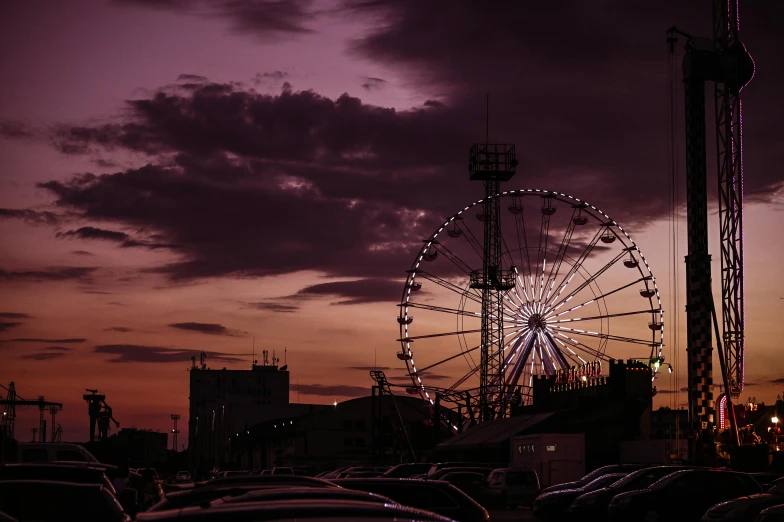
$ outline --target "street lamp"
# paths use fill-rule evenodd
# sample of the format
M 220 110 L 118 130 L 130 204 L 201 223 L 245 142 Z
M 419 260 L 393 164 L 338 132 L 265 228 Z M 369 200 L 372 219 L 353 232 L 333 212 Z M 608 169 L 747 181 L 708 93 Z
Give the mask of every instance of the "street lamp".
M 777 424 L 779 420 L 777 416 L 773 416 L 770 421 L 776 425 L 778 425 Z

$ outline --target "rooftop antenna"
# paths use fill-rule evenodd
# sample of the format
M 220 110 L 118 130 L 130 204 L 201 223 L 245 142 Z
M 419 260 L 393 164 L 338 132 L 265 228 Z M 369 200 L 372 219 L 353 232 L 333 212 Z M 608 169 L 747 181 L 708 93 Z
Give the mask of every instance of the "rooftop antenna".
M 255 335 L 253 335 L 252 346 L 253 353 L 252 358 L 252 369 L 255 368 L 256 363 L 255 356 Z
M 287 366 L 287 347 L 284 346 L 284 366 Z

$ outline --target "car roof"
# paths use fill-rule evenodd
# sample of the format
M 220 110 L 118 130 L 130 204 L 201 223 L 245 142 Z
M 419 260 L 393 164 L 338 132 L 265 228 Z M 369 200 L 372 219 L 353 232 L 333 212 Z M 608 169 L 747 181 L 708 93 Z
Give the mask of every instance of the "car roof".
M 65 481 L 49 480 L 34 480 L 21 479 L 17 480 L 8 480 L 0 481 L 0 489 L 6 485 L 21 484 L 40 487 L 52 486 L 68 488 L 91 489 L 100 489 L 104 486 L 100 484 L 82 483 Z
M 232 497 L 224 502 L 229 503 L 233 503 L 255 501 L 265 501 L 276 500 L 276 497 L 308 498 L 337 499 L 350 499 L 380 502 L 394 503 L 391 499 L 371 492 L 360 491 L 343 488 L 287 488 L 268 488 L 252 490 L 244 494 Z
M 269 475 L 239 475 L 226 477 L 222 477 L 207 481 L 197 483 L 192 487 L 199 488 L 216 485 L 249 484 L 279 484 L 283 485 L 290 484 L 317 487 L 335 487 L 335 485 L 331 482 L 317 478 L 286 474 L 281 474 L 275 475 L 271 474 Z
M 252 515 L 252 520 L 281 520 L 299 518 L 329 517 L 349 519 L 356 517 L 367 519 L 380 517 L 413 519 L 431 521 L 449 521 L 450 519 L 422 510 L 394 504 L 349 500 L 326 500 L 305 499 L 296 501 L 272 501 L 225 504 L 215 508 L 188 507 L 177 511 L 146 512 L 138 514 L 136 520 L 143 522 L 174 520 L 182 521 L 193 520 L 219 520 L 223 521 L 248 520 L 247 516 Z

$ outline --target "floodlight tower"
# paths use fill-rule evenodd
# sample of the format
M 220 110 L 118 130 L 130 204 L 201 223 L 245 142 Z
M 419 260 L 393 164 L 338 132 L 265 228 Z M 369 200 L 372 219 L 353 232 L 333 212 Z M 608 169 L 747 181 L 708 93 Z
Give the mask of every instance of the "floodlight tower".
M 505 270 L 502 266 L 502 241 L 500 227 L 500 182 L 510 180 L 514 176 L 517 163 L 514 144 L 474 144 L 470 149 L 469 160 L 470 179 L 483 182 L 485 190 L 483 210 L 479 217 L 484 221 L 484 249 L 482 270 L 471 271 L 469 287 L 482 291 L 480 384 L 479 395 L 479 422 L 491 420 L 497 415 L 503 417 L 506 411 L 505 404 L 500 403 L 494 408 L 494 401 L 504 402 L 503 377 L 503 295 L 514 287 L 517 275 L 514 268 Z

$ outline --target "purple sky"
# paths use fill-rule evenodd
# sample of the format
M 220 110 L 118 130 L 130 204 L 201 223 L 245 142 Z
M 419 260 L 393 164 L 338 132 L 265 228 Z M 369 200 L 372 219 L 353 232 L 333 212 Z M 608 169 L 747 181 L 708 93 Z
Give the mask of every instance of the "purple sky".
M 666 1 L 648 5 L 612 0 L 553 3 L 506 2 L 491 9 L 473 2 L 291 1 L 79 1 L 5 2 L 0 9 L 0 320 L 0 382 L 15 381 L 22 397 L 41 395 L 67 404 L 61 418 L 67 440 L 84 438 L 87 424 L 82 388 L 100 388 L 123 425 L 168 429 L 170 413 L 187 411 L 187 369 L 191 353 L 208 350 L 214 366 L 247 367 L 254 335 L 256 349 L 286 349 L 293 380 L 302 382 L 302 401 L 325 402 L 365 393 L 368 364 L 399 369 L 396 314 L 404 277 L 421 243 L 446 217 L 481 197 L 481 188 L 469 182 L 465 167 L 469 145 L 484 139 L 485 93 L 490 93 L 490 138 L 516 143 L 520 167 L 509 188 L 544 188 L 572 194 L 602 208 L 632 233 L 657 275 L 667 311 L 671 308 L 667 171 L 667 27 L 674 24 L 697 35 L 710 32 L 710 2 Z M 782 390 L 781 319 L 784 278 L 781 274 L 782 186 L 782 44 L 777 34 L 784 8 L 778 0 L 741 1 L 742 36 L 755 59 L 758 73 L 744 93 L 747 288 L 748 394 L 769 402 Z M 714 282 L 718 283 L 717 217 L 711 217 Z M 686 384 L 683 355 L 681 379 L 658 382 L 659 390 L 676 390 Z M 686 403 L 686 394 L 660 394 L 659 404 Z M 20 430 L 35 424 L 35 411 L 20 417 Z M 681 220 L 681 255 L 685 254 L 685 221 Z M 685 317 L 679 335 L 685 347 Z

